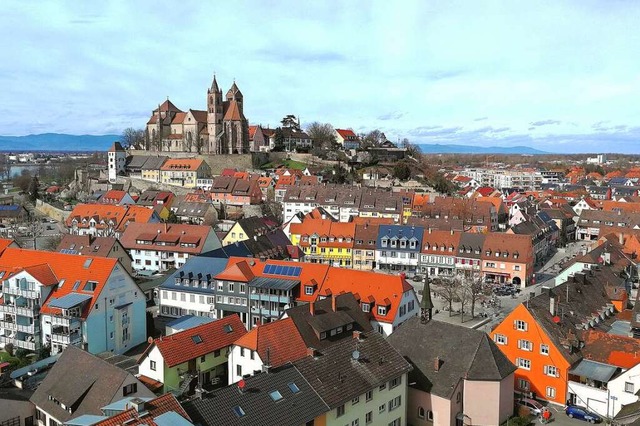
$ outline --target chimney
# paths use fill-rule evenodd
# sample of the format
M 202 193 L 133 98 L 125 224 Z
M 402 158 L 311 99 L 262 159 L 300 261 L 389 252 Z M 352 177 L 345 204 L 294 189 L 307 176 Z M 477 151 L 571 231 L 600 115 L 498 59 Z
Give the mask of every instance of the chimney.
M 360 340 L 361 338 L 361 331 L 355 330 L 353 332 L 353 338 L 357 340 Z
M 619 236 L 619 243 L 620 245 L 624 245 L 624 237 L 623 233 L 620 233 Z
M 140 413 L 144 411 L 145 405 L 145 401 L 141 399 L 136 397 L 136 398 L 131 399 L 129 403 L 133 409 L 135 409 L 137 413 Z
M 308 347 L 307 350 L 307 356 L 311 356 L 315 358 L 317 357 L 317 353 L 315 349 L 316 348 Z
M 337 312 L 337 293 L 336 295 L 332 297 L 332 310 L 333 312 Z
M 552 316 L 556 316 L 556 297 L 552 289 L 548 289 L 549 299 L 549 307 L 550 313 Z
M 438 372 L 439 371 L 442 364 L 441 358 L 437 357 L 434 360 L 434 371 Z
M 315 314 L 315 310 L 314 303 L 313 301 L 309 303 L 309 312 L 311 316 L 314 316 Z

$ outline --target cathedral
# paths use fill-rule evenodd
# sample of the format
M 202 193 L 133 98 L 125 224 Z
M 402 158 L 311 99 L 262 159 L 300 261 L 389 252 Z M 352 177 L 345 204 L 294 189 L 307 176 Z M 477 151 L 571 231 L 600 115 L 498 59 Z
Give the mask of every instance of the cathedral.
M 178 108 L 168 99 L 154 110 L 146 126 L 146 136 L 147 150 L 167 152 L 190 152 L 204 154 L 237 154 L 249 152 L 249 129 L 248 122 L 243 113 L 243 96 L 235 82 L 227 92 L 225 101 L 214 75 L 211 87 L 207 91 L 207 110 L 193 110 L 183 111 Z

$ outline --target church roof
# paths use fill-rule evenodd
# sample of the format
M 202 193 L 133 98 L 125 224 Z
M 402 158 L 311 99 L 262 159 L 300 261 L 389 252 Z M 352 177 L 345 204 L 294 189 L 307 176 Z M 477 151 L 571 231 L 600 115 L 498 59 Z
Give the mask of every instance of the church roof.
M 241 93 L 234 80 L 234 82 L 231 87 L 227 93 L 227 97 L 234 96 L 237 98 L 238 97 L 242 97 L 242 93 Z
M 226 121 L 226 120 L 235 121 L 240 121 L 242 120 L 242 116 L 239 109 L 238 102 L 234 100 L 229 101 L 229 106 L 225 115 L 223 119 Z
M 178 108 L 168 99 L 166 101 L 162 103 L 159 107 L 160 112 L 174 111 L 179 112 L 183 112 Z M 154 112 L 155 112 L 159 111 L 158 110 L 157 108 Z

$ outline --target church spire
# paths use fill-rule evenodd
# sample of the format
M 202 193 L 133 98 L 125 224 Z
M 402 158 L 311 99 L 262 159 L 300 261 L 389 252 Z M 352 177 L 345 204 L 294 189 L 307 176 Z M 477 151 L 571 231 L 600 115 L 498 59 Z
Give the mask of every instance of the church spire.
M 213 79 L 210 91 L 215 93 L 219 92 L 219 87 L 217 82 L 215 72 L 214 74 Z
M 430 279 L 427 277 L 425 277 L 424 285 L 422 293 L 422 299 L 420 304 L 421 310 L 421 320 L 424 324 L 432 319 L 432 311 L 434 306 L 432 300 L 431 296 L 430 283 Z

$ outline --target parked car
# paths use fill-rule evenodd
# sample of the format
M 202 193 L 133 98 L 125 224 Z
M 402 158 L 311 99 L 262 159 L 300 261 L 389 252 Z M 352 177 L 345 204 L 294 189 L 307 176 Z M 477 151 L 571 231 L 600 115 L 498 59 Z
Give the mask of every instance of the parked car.
M 568 417 L 586 421 L 593 424 L 602 422 L 602 418 L 598 415 L 582 407 L 570 405 L 566 407 L 565 412 Z
M 526 407 L 529 409 L 531 415 L 535 416 L 539 416 L 543 411 L 544 407 L 541 403 L 533 399 L 529 398 L 520 398 L 522 399 L 516 400 L 516 404 Z

